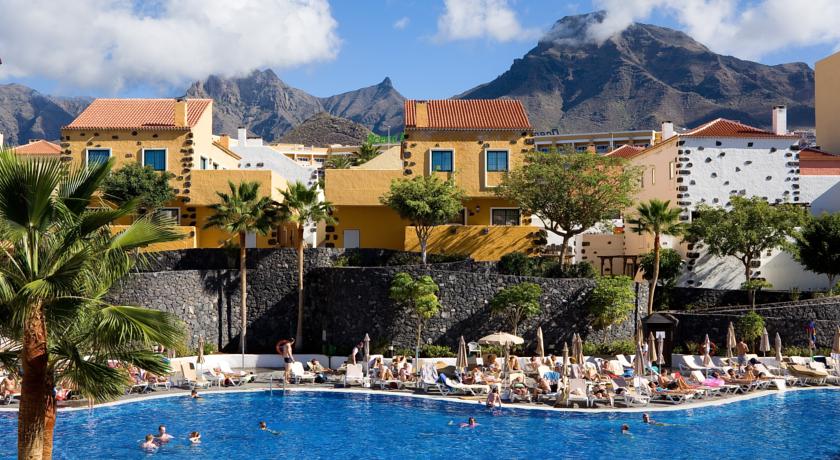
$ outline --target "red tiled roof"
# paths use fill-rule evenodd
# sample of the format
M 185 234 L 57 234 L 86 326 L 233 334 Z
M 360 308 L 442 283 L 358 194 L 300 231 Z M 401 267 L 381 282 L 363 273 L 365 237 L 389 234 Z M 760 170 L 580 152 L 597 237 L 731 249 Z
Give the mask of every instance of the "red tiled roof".
M 212 101 L 211 99 L 187 99 L 187 127 L 181 127 L 175 126 L 174 117 L 175 99 L 96 99 L 74 120 L 64 128 L 69 129 L 150 129 L 173 130 L 187 129 L 195 126 L 201 116 Z
M 627 144 L 625 144 L 617 148 L 606 154 L 606 156 L 613 156 L 628 159 L 634 157 L 644 150 L 646 148 Z
M 730 138 L 734 137 L 741 138 L 791 138 L 796 139 L 800 136 L 794 135 L 778 135 L 772 132 L 753 127 L 742 123 L 722 118 L 718 118 L 690 131 L 680 134 L 681 137 L 715 137 Z
M 12 150 L 17 154 L 22 155 L 36 155 L 40 156 L 47 155 L 57 155 L 61 153 L 61 149 L 59 145 L 45 140 L 34 140 L 36 141 L 31 141 L 27 144 L 16 147 Z
M 799 151 L 800 175 L 805 176 L 836 176 L 840 175 L 840 154 L 823 151 L 817 148 L 809 147 Z
M 489 100 L 476 99 L 472 100 L 432 100 L 426 101 L 406 100 L 404 104 L 405 110 L 405 127 L 415 129 L 462 130 L 477 129 L 500 130 L 530 130 L 531 126 L 526 112 L 520 101 L 508 99 L 495 99 Z M 422 114 L 418 117 L 418 108 L 420 104 L 425 105 L 427 115 L 424 120 Z

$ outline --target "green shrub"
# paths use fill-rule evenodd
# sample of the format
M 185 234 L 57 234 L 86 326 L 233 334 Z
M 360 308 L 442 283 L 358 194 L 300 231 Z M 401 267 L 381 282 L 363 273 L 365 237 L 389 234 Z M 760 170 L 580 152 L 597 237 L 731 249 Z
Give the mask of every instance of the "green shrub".
M 497 268 L 499 273 L 507 275 L 529 276 L 532 274 L 530 258 L 525 254 L 521 252 L 514 252 L 503 255 L 497 263 Z
M 420 352 L 420 357 L 429 358 L 434 358 L 439 357 L 443 358 L 448 357 L 455 357 L 456 354 L 449 347 L 438 345 L 426 344 L 421 347 Z
M 754 311 L 750 311 L 738 319 L 737 326 L 740 335 L 745 342 L 751 343 L 762 336 L 765 325 L 765 322 L 763 317 Z
M 625 321 L 633 310 L 635 303 L 635 296 L 632 279 L 626 276 L 604 276 L 596 278 L 596 285 L 587 300 L 587 305 L 594 318 L 594 323 L 596 327 L 602 328 Z
M 347 256 L 342 255 L 334 260 L 332 264 L 333 267 L 345 267 L 349 266 L 349 260 Z
M 415 350 L 410 348 L 404 347 L 406 348 L 400 347 L 394 349 L 394 355 L 397 356 L 414 356 L 415 354 Z
M 809 356 L 813 353 L 815 355 L 820 355 L 829 356 L 832 351 L 828 348 L 818 348 L 812 352 L 807 346 L 783 346 L 783 356 Z M 771 352 L 775 354 L 775 351 Z
M 596 277 L 596 273 L 593 267 L 589 262 L 583 261 L 564 267 L 559 263 L 555 263 L 546 267 L 542 275 L 549 278 L 585 278 L 592 279 Z
M 203 353 L 206 355 L 212 354 L 216 352 L 217 350 L 216 345 L 212 343 L 204 343 L 203 349 Z
M 605 343 L 587 342 L 583 342 L 583 353 L 587 356 L 594 356 L 611 357 L 621 353 L 626 355 L 635 353 L 635 343 L 629 339 L 625 339 L 623 340 L 617 340 Z
M 789 290 L 790 298 L 790 300 L 795 302 L 799 300 L 801 295 L 801 291 L 799 287 L 794 287 Z

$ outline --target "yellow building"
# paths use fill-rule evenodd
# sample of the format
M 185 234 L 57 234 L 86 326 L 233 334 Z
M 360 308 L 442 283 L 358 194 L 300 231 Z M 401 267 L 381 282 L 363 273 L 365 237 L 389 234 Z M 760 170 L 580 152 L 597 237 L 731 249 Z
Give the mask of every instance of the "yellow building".
M 453 218 L 452 224 L 436 227 L 430 238 L 429 249 L 430 253 L 467 254 L 478 260 L 495 260 L 507 253 L 515 251 L 532 251 L 544 242 L 539 228 L 531 226 L 530 216 L 523 216 L 516 204 L 497 198 L 493 192 L 508 171 L 522 164 L 525 153 L 530 150 L 530 123 L 521 102 L 511 100 L 442 100 L 420 101 L 405 101 L 405 137 L 397 159 L 389 158 L 397 153 L 382 153 L 382 159 L 364 168 L 326 171 L 326 199 L 336 205 L 337 225 L 327 227 L 326 246 L 378 248 L 417 251 L 419 246 L 414 230 L 393 211 L 380 203 L 379 199 L 389 188 L 391 181 L 435 174 L 444 179 L 452 177 L 465 192 L 466 198 L 461 214 Z
M 211 214 L 210 205 L 218 202 L 216 191 L 228 191 L 228 182 L 258 181 L 262 192 L 276 199 L 280 198 L 277 188 L 286 188 L 286 180 L 269 170 L 239 170 L 240 158 L 234 152 L 215 140 L 212 134 L 212 99 L 96 99 L 72 122 L 61 130 L 61 159 L 77 166 L 114 159 L 115 169 L 134 162 L 159 170 L 174 174 L 171 183 L 177 198 L 158 211 L 173 217 L 188 237 L 181 241 L 157 249 L 222 247 L 230 240 L 235 243 L 236 239 L 219 230 L 203 228 Z M 248 236 L 248 247 L 271 247 L 279 244 L 276 231 L 266 237 Z
M 816 62 L 815 67 L 815 104 L 816 126 L 816 138 L 817 144 L 821 150 L 829 152 L 840 152 L 840 132 L 837 128 L 840 124 L 840 94 L 837 90 L 840 86 L 840 51 Z

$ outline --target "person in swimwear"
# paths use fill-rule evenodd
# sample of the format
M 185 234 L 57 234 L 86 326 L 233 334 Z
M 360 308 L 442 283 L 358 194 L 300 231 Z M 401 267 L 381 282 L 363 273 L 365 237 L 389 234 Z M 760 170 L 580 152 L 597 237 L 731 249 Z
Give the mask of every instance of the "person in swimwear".
M 168 442 L 173 438 L 172 435 L 171 435 L 166 432 L 166 426 L 164 425 L 160 425 L 159 427 L 159 431 L 158 435 L 156 439 L 159 444 L 164 444 Z
M 145 441 L 140 445 L 141 449 L 146 450 L 144 451 L 150 452 L 154 451 L 158 449 L 158 445 L 155 441 L 155 437 L 151 434 L 147 434 L 145 437 Z
M 630 433 L 630 429 L 629 425 L 625 424 L 624 423 L 621 427 L 621 433 L 624 435 L 633 435 Z
M 199 395 L 197 391 L 198 390 L 193 389 L 192 391 L 191 389 L 190 398 L 193 399 L 202 399 L 202 396 Z
M 502 407 L 502 404 L 498 386 L 494 386 L 493 389 L 488 396 L 486 402 L 487 407 L 492 409 L 497 407 L 500 408 Z
M 294 357 L 292 353 L 292 349 L 295 339 L 282 339 L 277 342 L 275 348 L 277 353 L 280 354 L 283 359 L 285 364 L 285 368 L 284 377 L 286 382 L 290 382 L 291 367 L 291 363 L 295 362 Z
M 473 428 L 477 426 L 478 425 L 476 422 L 475 418 L 471 417 L 469 417 L 468 421 L 465 423 L 461 423 L 460 426 L 462 428 Z
M 199 432 L 195 431 L 190 433 L 189 438 L 188 438 L 191 444 L 197 444 L 201 443 L 201 436 Z
M 659 422 L 657 422 L 650 418 L 649 414 L 645 413 L 643 413 L 642 418 L 643 423 L 650 425 L 659 426 L 667 426 L 667 424 Z

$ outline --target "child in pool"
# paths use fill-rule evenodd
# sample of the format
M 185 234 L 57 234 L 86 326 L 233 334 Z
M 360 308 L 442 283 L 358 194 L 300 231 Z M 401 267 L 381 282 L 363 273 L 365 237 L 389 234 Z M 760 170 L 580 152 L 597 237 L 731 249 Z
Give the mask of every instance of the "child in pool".
M 155 441 L 153 434 L 147 434 L 145 437 L 145 441 L 140 446 L 142 450 L 149 452 L 153 452 L 157 450 L 159 446 Z
M 197 444 L 201 443 L 201 436 L 199 432 L 195 431 L 190 433 L 189 438 L 188 438 L 191 444 Z
M 259 424 L 259 429 L 263 431 L 266 431 L 270 433 L 275 435 L 279 435 L 281 433 L 274 430 L 268 429 L 267 424 L 265 421 L 260 421 Z
M 461 423 L 460 426 L 462 428 L 474 428 L 478 425 L 473 417 L 469 417 L 468 422 L 464 423 Z

